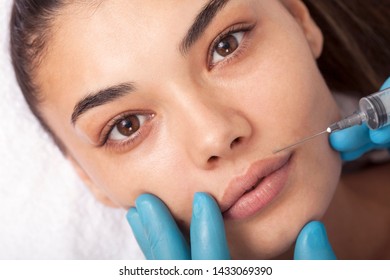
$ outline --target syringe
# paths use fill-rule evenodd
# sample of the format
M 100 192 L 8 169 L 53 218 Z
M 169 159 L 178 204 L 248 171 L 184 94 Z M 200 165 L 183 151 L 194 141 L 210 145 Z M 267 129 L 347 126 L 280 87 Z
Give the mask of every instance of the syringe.
M 321 132 L 306 138 L 295 143 L 278 150 L 274 151 L 274 153 L 289 149 L 296 146 L 325 133 L 329 134 L 333 132 L 345 129 L 353 126 L 362 124 L 363 122 L 366 123 L 369 128 L 374 130 L 390 124 L 390 88 L 383 90 L 362 98 L 359 101 L 359 110 L 356 112 L 332 124 L 325 130 Z
M 366 97 L 361 98 L 359 102 L 359 111 L 341 120 L 330 125 L 328 129 L 330 129 L 329 133 L 334 131 L 341 130 L 353 126 L 362 124 L 364 121 L 368 127 L 374 130 L 387 125 L 390 123 L 390 88 L 384 90 L 370 95 Z

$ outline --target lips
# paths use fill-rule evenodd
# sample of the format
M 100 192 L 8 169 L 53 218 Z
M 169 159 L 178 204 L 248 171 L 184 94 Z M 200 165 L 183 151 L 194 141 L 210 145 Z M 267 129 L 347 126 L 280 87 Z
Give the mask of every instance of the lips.
M 220 205 L 224 218 L 229 219 L 240 219 L 247 218 L 257 213 L 270 203 L 280 192 L 283 188 L 288 178 L 291 155 L 284 155 L 255 162 L 249 167 L 246 173 L 233 179 L 228 186 L 220 202 Z

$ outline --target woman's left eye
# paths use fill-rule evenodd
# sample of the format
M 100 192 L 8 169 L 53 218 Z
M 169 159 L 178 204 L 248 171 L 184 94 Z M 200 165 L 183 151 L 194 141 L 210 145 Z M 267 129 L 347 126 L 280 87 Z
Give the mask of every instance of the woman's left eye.
M 130 137 L 138 131 L 147 119 L 147 116 L 143 115 L 130 115 L 123 118 L 116 123 L 113 127 L 110 133 L 108 138 L 109 140 L 118 141 L 122 141 Z
M 115 118 L 109 122 L 103 130 L 101 134 L 100 146 L 105 146 L 112 149 L 117 150 L 128 148 L 133 148 L 140 143 L 146 138 L 152 127 L 150 121 L 154 118 L 155 114 L 153 113 L 142 113 L 138 114 L 130 113 L 124 113 Z
M 236 32 L 230 33 L 217 40 L 217 41 L 214 45 L 211 53 L 210 64 L 210 65 L 214 65 L 223 60 L 227 57 L 229 56 L 237 50 L 241 43 L 243 39 L 245 32 L 243 31 L 240 31 Z

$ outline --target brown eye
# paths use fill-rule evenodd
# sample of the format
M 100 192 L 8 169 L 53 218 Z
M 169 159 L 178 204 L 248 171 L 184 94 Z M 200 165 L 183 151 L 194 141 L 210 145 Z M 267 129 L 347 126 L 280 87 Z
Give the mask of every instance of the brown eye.
M 129 116 L 122 120 L 116 125 L 118 132 L 124 136 L 129 136 L 133 134 L 134 132 L 138 130 L 140 126 L 140 122 L 138 118 L 134 116 Z
M 237 50 L 242 40 L 244 35 L 244 31 L 239 31 L 241 32 L 237 32 L 230 34 L 229 34 L 220 39 L 214 47 L 214 49 L 212 55 L 212 59 L 211 63 L 213 64 L 217 63 L 233 53 Z
M 215 50 L 220 56 L 225 57 L 228 55 L 232 53 L 238 48 L 239 44 L 239 43 L 236 38 L 232 35 L 225 36 L 217 45 L 215 49 Z
M 109 139 L 112 140 L 122 140 L 126 139 L 130 137 L 136 132 L 138 131 L 143 124 L 147 118 L 147 116 L 143 115 L 130 115 L 125 117 L 118 122 L 114 126 L 111 131 L 109 135 Z

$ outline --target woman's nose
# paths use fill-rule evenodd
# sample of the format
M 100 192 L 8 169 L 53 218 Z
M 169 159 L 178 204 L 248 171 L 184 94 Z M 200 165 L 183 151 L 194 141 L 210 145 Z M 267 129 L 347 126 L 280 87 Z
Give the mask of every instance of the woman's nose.
M 238 155 L 249 138 L 252 132 L 252 129 L 249 120 L 236 109 L 220 104 L 207 104 L 203 103 L 197 105 L 196 110 L 191 110 L 192 114 L 187 115 L 188 125 L 184 127 L 189 145 L 187 147 L 189 153 L 196 164 L 200 167 L 210 169 L 220 162 L 224 160 L 231 160 Z

